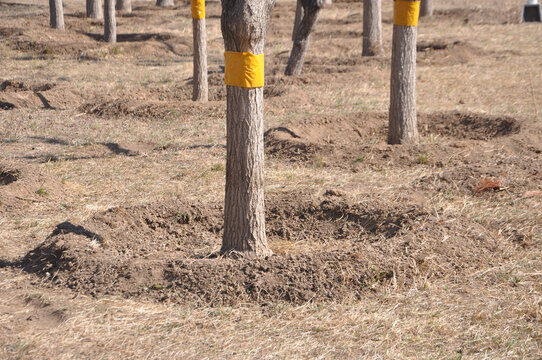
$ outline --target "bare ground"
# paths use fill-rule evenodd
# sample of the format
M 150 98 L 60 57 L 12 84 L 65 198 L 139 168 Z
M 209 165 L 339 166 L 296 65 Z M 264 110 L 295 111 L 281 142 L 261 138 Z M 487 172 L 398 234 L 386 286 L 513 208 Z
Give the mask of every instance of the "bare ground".
M 188 5 L 179 4 L 172 9 L 158 9 L 150 3 L 135 2 L 133 14 L 119 14 L 119 42 L 112 46 L 99 41 L 103 24 L 84 19 L 82 2 L 65 4 L 67 30 L 64 34 L 48 29 L 47 6 L 26 0 L 16 3 L 0 1 L 0 147 L 0 358 L 36 359 L 89 358 L 346 358 L 391 359 L 542 359 L 542 209 L 542 126 L 538 111 L 542 98 L 541 58 L 542 28 L 518 23 L 521 1 L 510 1 L 496 9 L 491 1 L 438 3 L 434 18 L 420 21 L 418 51 L 418 101 L 420 145 L 388 146 L 386 141 L 392 5 L 384 3 L 384 56 L 361 58 L 361 3 L 340 1 L 323 11 L 302 75 L 294 79 L 282 75 L 289 52 L 294 2 L 278 2 L 273 14 L 266 47 L 266 201 L 267 235 L 275 255 L 261 260 L 217 257 L 221 239 L 225 157 L 225 94 L 218 3 L 207 4 L 211 102 L 202 105 L 191 103 L 191 30 Z

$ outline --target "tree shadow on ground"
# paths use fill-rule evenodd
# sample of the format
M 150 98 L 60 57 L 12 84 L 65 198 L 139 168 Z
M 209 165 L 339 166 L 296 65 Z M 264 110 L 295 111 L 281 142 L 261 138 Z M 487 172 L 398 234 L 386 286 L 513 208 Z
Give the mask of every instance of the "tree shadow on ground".
M 169 34 L 151 33 L 129 33 L 125 34 L 117 34 L 117 43 L 130 42 L 141 42 L 153 40 L 160 41 L 164 41 L 169 40 L 173 38 L 173 36 Z M 82 34 L 88 37 L 97 41 L 103 41 L 103 34 L 97 33 L 93 33 L 83 32 Z
M 0 269 L 9 267 L 21 269 L 28 273 L 36 273 L 44 269 L 43 268 L 41 261 L 50 258 L 61 257 L 59 251 L 52 246 L 57 243 L 58 239 L 51 244 L 42 243 L 32 250 L 27 253 L 24 257 L 14 261 L 0 259 Z M 72 234 L 84 236 L 92 241 L 102 242 L 103 238 L 102 236 L 86 229 L 82 226 L 73 224 L 67 221 L 57 225 L 57 226 L 48 238 L 64 234 Z M 35 253 L 45 254 L 45 257 L 38 259 L 39 261 L 35 261 L 34 257 Z

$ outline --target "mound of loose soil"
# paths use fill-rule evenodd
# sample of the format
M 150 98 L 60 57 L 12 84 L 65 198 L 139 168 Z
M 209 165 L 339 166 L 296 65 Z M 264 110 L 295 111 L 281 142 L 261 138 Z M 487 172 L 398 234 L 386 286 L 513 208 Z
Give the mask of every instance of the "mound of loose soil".
M 52 83 L 26 83 L 22 81 L 12 80 L 4 80 L 0 85 L 0 92 L 21 92 L 25 91 L 42 92 L 50 90 L 54 88 L 56 84 Z
M 355 160 L 381 166 L 389 163 L 409 165 L 419 163 L 419 156 L 430 153 L 433 163 L 449 158 L 451 154 L 457 152 L 456 140 L 487 140 L 519 133 L 521 127 L 517 120 L 507 117 L 495 117 L 477 114 L 453 112 L 449 113 L 421 114 L 419 118 L 419 130 L 422 136 L 435 136 L 445 140 L 434 144 L 425 144 L 405 146 L 390 146 L 386 144 L 387 134 L 387 114 L 362 112 L 340 116 L 319 115 L 298 121 L 295 126 L 273 128 L 266 131 L 265 136 L 266 151 L 269 157 L 290 161 L 305 161 L 314 162 L 319 156 L 342 161 L 330 161 L 337 167 L 350 167 Z M 438 152 L 432 148 L 440 148 Z
M 420 125 L 422 132 L 426 133 L 433 133 L 450 138 L 478 140 L 485 140 L 519 133 L 521 128 L 520 124 L 516 119 L 505 116 L 491 116 L 473 113 L 449 112 L 441 113 L 429 114 L 421 118 Z
M 36 82 L 32 80 L 12 80 L 1 81 L 0 86 L 0 109 L 9 110 L 16 108 L 33 108 L 56 109 L 62 109 L 74 106 L 80 101 L 81 97 L 78 92 L 69 84 L 64 84 L 60 86 L 54 83 L 44 82 Z
M 181 201 L 154 205 L 114 209 L 97 214 L 81 224 L 62 223 L 41 245 L 29 253 L 21 262 L 22 268 L 51 280 L 56 284 L 94 295 L 110 294 L 204 305 L 232 304 L 249 302 L 262 304 L 279 301 L 302 303 L 310 300 L 329 301 L 352 299 L 383 284 L 401 287 L 419 284 L 428 279 L 464 275 L 498 261 L 502 245 L 478 225 L 465 219 L 441 215 L 437 218 L 422 208 L 374 197 L 353 203 L 340 193 L 329 191 L 322 196 L 294 193 L 268 198 L 267 223 L 270 244 L 277 254 L 263 259 L 236 259 L 215 257 L 221 241 L 222 209 L 217 205 L 189 204 Z
M 107 100 L 103 99 L 83 104 L 80 108 L 80 110 L 86 113 L 106 117 L 113 117 L 130 116 L 142 118 L 165 118 L 174 114 L 175 109 L 166 102 L 154 101 L 129 100 L 123 98 L 121 99 Z
M 482 50 L 470 44 L 459 41 L 437 40 L 431 41 L 420 41 L 417 45 L 417 63 L 421 65 L 450 65 L 463 64 L 467 63 L 483 54 Z
M 442 19 L 459 19 L 465 23 L 474 24 L 512 24 L 519 23 L 520 13 L 518 8 L 490 8 L 474 7 L 472 8 L 435 9 L 434 13 L 435 17 L 438 21 L 442 21 Z
M 306 60 L 303 66 L 303 72 L 306 73 L 327 74 L 342 73 L 359 70 L 360 66 L 364 66 L 370 68 L 385 66 L 390 65 L 390 59 L 387 57 L 363 57 L 359 56 L 339 57 L 310 56 Z

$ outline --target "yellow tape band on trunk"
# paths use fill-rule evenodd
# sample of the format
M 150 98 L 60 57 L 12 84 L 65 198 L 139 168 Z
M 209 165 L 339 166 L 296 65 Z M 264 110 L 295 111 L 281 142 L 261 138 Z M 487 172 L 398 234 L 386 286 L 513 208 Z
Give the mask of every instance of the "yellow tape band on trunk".
M 192 17 L 195 19 L 201 19 L 205 18 L 205 0 L 191 0 L 191 5 Z
M 418 26 L 418 21 L 420 9 L 420 0 L 413 1 L 403 0 L 394 0 L 394 24 L 402 26 Z
M 231 86 L 250 88 L 264 87 L 264 54 L 256 55 L 249 52 L 237 52 L 225 51 L 225 84 Z

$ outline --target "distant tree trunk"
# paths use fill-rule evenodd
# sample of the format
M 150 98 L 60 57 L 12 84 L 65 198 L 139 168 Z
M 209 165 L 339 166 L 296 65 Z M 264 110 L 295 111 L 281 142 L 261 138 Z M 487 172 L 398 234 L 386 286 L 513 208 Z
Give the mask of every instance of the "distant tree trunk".
M 50 24 L 51 28 L 57 29 L 60 30 L 65 30 L 64 19 L 62 0 L 49 0 L 50 12 Z
M 193 45 L 194 49 L 193 66 L 193 100 L 196 101 L 204 102 L 208 101 L 208 81 L 207 58 L 206 29 L 206 20 L 204 16 L 202 19 L 193 18 Z
M 381 9 L 381 0 L 364 0 L 363 14 L 363 45 L 362 56 L 374 56 L 382 53 L 382 32 Z
M 105 0 L 104 3 L 104 41 L 106 42 L 115 43 L 117 40 L 116 25 L 115 4 L 115 0 Z
M 417 26 L 405 26 L 395 23 L 393 27 L 392 52 L 390 95 L 389 128 L 388 133 L 388 143 L 392 144 L 415 143 L 418 139 L 416 104 L 416 52 L 417 30 Z
M 126 13 L 131 13 L 132 11 L 132 1 L 130 0 L 117 0 L 116 5 L 116 10 Z
M 420 16 L 433 16 L 433 0 L 421 0 L 420 11 Z
M 87 17 L 93 19 L 99 20 L 103 19 L 103 15 L 102 2 L 101 0 L 86 0 L 86 9 Z
M 156 6 L 167 7 L 173 7 L 174 5 L 174 0 L 156 0 Z
M 292 41 L 295 41 L 295 38 L 300 24 L 303 17 L 303 6 L 301 0 L 297 0 L 296 5 L 296 10 L 295 14 L 294 25 L 292 35 Z
M 323 5 L 324 0 L 299 0 L 302 2 L 303 10 L 303 16 L 295 35 L 294 42 L 288 62 L 285 72 L 286 75 L 300 75 L 310 38 L 311 35 L 315 28 L 318 19 L 319 13 Z
M 264 147 L 263 136 L 264 132 L 263 113 L 263 87 L 247 88 L 227 85 L 227 158 L 225 204 L 224 233 L 221 253 L 239 252 L 252 256 L 264 256 L 272 254 L 266 239 L 265 228 L 264 197 Z M 221 25 L 226 51 L 241 52 L 250 52 L 256 55 L 263 54 L 266 34 L 271 12 L 276 0 L 222 0 L 222 10 Z

